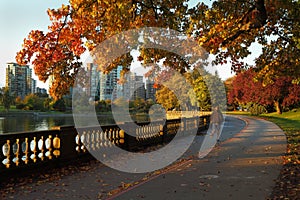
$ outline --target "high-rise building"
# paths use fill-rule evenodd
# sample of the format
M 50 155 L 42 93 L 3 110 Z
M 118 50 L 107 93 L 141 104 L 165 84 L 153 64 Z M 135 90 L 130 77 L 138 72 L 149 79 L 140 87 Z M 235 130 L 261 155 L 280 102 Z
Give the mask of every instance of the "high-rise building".
M 105 100 L 109 99 L 112 100 L 118 98 L 118 95 L 120 95 L 119 91 L 120 89 L 118 85 L 118 81 L 120 78 L 120 73 L 122 69 L 122 66 L 118 66 L 118 67 L 112 70 L 109 74 L 105 74 L 101 72 L 100 73 L 99 86 L 100 100 Z
M 143 81 L 143 76 L 140 76 L 135 73 L 127 73 L 125 76 L 125 83 L 122 84 L 118 83 L 121 75 L 122 66 L 119 66 L 111 71 L 109 74 L 105 74 L 97 70 L 97 65 L 92 63 L 88 63 L 86 67 L 87 70 L 88 82 L 86 85 L 86 92 L 89 97 L 99 97 L 94 99 L 105 100 L 114 100 L 118 98 L 122 98 L 128 100 L 140 98 L 145 99 L 146 95 L 145 85 Z
M 35 94 L 36 92 L 37 94 L 37 84 L 36 86 L 37 82 L 35 79 L 32 79 L 32 82 L 31 93 Z
M 111 71 L 110 73 L 106 74 L 103 73 L 97 69 L 98 67 L 96 64 L 92 63 L 87 63 L 86 66 L 87 75 L 88 79 L 86 84 L 85 87 L 86 92 L 89 97 L 93 97 L 96 100 L 105 100 L 109 99 L 112 100 L 117 98 L 122 95 L 122 85 L 117 84 L 117 83 L 120 78 L 120 74 L 123 66 L 119 66 Z
M 156 95 L 155 97 L 156 91 L 156 89 L 154 87 L 154 81 L 149 79 L 147 79 L 146 82 L 146 99 L 152 99 L 155 103 L 156 99 Z
M 123 85 L 123 93 L 124 99 L 129 100 L 131 100 L 139 98 L 145 99 L 145 88 L 143 80 L 143 76 L 140 76 L 135 73 L 128 73 L 125 75 L 125 79 L 126 81 Z
M 36 93 L 43 94 L 47 94 L 47 90 L 44 88 L 37 87 L 36 89 Z
M 18 96 L 22 98 L 31 93 L 32 87 L 32 70 L 28 67 L 30 66 L 26 65 L 22 66 L 11 62 L 12 63 L 7 63 L 6 74 L 6 87 L 8 87 L 11 96 L 17 97 Z
M 100 77 L 100 73 L 98 69 L 97 71 L 97 65 L 96 65 L 93 63 L 87 63 L 87 67 L 86 67 L 88 75 L 88 81 L 86 91 L 87 89 L 87 95 L 90 97 L 94 97 L 95 99 L 99 99 L 100 95 L 100 81 L 99 83 Z
M 135 84 L 134 99 L 139 99 L 137 98 L 144 99 L 146 98 L 146 94 L 145 85 L 143 81 L 143 76 L 140 76 L 136 75 L 135 78 Z

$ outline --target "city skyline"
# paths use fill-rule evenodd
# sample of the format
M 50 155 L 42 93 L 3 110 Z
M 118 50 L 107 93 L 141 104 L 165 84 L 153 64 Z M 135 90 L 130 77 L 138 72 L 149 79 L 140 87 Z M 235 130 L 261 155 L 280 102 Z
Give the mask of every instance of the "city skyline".
M 151 99 L 155 102 L 155 96 L 154 81 L 147 78 L 134 72 L 126 73 L 124 78 L 125 82 L 119 85 L 118 82 L 121 78 L 121 74 L 122 66 L 119 66 L 111 71 L 111 73 L 107 74 L 102 73 L 97 70 L 97 65 L 93 63 L 86 63 L 86 66 L 85 66 L 88 77 L 86 84 L 86 88 L 87 95 L 91 98 L 99 100 L 107 100 L 109 99 L 113 101 L 117 99 L 122 98 L 126 100 L 135 99 L 139 98 L 147 100 L 147 99 Z

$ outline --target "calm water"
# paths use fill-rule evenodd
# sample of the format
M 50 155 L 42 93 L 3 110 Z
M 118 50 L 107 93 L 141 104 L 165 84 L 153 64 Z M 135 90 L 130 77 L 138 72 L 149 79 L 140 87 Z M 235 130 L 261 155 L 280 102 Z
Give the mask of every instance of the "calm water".
M 70 125 L 70 126 L 74 125 L 74 123 L 73 116 L 53 116 L 49 117 L 33 116 L 17 116 L 13 117 L 9 116 L 10 117 L 0 117 L 0 134 L 2 133 L 6 133 L 23 132 L 30 131 L 49 130 L 56 126 L 66 126 Z M 102 122 L 99 124 L 103 125 L 108 124 L 113 124 L 115 123 L 112 116 L 101 116 L 98 117 L 98 121 Z M 144 119 L 139 119 L 142 120 L 146 120 Z
M 17 116 L 19 117 L 0 117 L 0 134 L 3 133 L 23 132 L 28 131 L 50 130 L 51 129 L 56 126 L 63 126 L 74 125 L 74 121 L 72 116 L 56 117 L 50 116 L 52 117 L 21 116 L 23 117 Z M 102 124 L 110 124 L 114 121 L 111 118 L 107 117 L 103 117 L 103 119 L 101 119 Z

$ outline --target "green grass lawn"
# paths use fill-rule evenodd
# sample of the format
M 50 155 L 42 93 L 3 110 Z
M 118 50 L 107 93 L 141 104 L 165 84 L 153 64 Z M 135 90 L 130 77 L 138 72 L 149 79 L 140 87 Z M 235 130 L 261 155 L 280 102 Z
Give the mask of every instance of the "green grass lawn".
M 10 109 L 8 110 L 12 111 L 16 111 L 19 109 L 16 109 L 16 106 L 10 106 Z M 0 112 L 5 112 L 4 106 L 2 105 L 0 105 Z

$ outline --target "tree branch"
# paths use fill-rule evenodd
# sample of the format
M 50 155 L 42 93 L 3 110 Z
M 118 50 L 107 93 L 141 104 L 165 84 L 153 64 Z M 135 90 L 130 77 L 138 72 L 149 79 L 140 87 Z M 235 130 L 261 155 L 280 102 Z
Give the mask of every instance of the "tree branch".
M 240 28 L 237 32 L 226 39 L 222 42 L 222 47 L 224 44 L 224 46 L 233 41 L 241 35 L 241 34 L 246 33 L 254 29 L 260 28 L 264 26 L 266 24 L 267 16 L 268 18 L 264 3 L 264 0 L 256 0 L 255 2 L 255 6 L 252 6 L 243 17 L 239 20 L 238 25 Z

